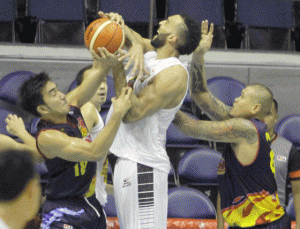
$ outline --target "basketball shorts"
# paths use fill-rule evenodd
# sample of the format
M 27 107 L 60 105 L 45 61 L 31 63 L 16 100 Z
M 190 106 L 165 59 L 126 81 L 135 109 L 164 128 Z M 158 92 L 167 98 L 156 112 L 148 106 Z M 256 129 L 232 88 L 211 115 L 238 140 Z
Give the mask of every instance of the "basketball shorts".
M 167 215 L 168 193 L 168 173 L 125 159 L 119 158 L 115 166 L 114 177 L 113 181 L 117 214 L 121 229 L 165 229 L 167 228 Z
M 244 229 L 290 229 L 291 227 L 291 222 L 290 218 L 287 215 L 283 215 L 281 218 L 273 222 L 267 224 L 259 225 L 259 226 L 243 228 Z M 228 229 L 239 229 L 242 227 L 228 227 Z
M 46 200 L 43 205 L 42 214 L 42 221 L 41 228 L 44 229 L 101 229 L 106 229 L 106 216 L 99 202 L 94 195 L 92 197 L 86 198 L 82 197 L 72 198 L 68 198 L 56 200 Z

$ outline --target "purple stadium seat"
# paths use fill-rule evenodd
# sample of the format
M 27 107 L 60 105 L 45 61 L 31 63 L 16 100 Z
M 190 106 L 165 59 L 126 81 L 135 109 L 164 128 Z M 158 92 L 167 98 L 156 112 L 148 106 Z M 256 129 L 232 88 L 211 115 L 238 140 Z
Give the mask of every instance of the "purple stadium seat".
M 194 18 L 200 23 L 204 20 L 208 20 L 209 23 L 214 23 L 215 27 L 214 28 L 214 37 L 212 45 L 213 48 L 225 48 L 225 29 L 224 25 L 225 25 L 224 13 L 223 0 L 209 0 L 211 1 L 203 0 L 169 0 L 168 3 L 168 16 L 178 14 L 185 13 Z
M 214 77 L 207 80 L 207 85 L 211 93 L 227 105 L 232 106 L 234 102 L 234 99 L 240 96 L 241 92 L 246 86 L 246 85 L 239 81 L 235 79 L 230 77 L 218 76 L 219 77 Z
M 107 202 L 104 207 L 105 212 L 108 217 L 117 217 L 117 212 L 115 202 L 115 200 L 113 196 L 108 195 L 107 198 Z
M 30 78 L 30 77 L 34 75 L 34 73 L 27 71 L 17 71 L 9 74 L 0 79 L 0 99 L 5 101 L 14 105 L 16 105 L 18 101 L 19 91 L 20 86 L 24 83 L 23 82 Z
M 84 0 L 42 0 L 28 0 L 27 4 L 27 8 L 28 16 L 35 17 L 39 20 L 38 23 L 38 42 L 44 44 L 53 44 L 76 45 L 84 45 L 84 37 L 86 17 L 85 6 Z
M 30 127 L 29 131 L 31 135 L 36 136 L 38 132 L 37 127 L 38 123 L 40 120 L 41 119 L 37 117 L 33 117 L 33 118 L 30 123 Z
M 1 28 L 0 33 L 0 42 L 15 42 L 15 29 L 14 24 L 17 17 L 16 2 L 15 0 L 1 0 L 0 3 L 0 24 Z
M 300 114 L 291 114 L 293 115 L 288 115 L 282 118 L 277 124 L 275 128 L 275 132 L 290 141 L 298 148 L 300 147 Z
M 277 0 L 270 0 L 266 1 L 256 0 L 237 0 L 237 20 L 241 22 L 247 26 L 246 40 L 249 40 L 246 43 L 246 48 L 254 49 L 267 50 L 291 50 L 291 30 L 294 26 L 293 13 L 293 1 Z
M 219 163 L 222 158 L 221 153 L 215 150 L 205 147 L 201 147 L 203 148 L 198 148 L 190 150 L 181 157 L 178 168 L 179 180 L 180 184 L 197 185 L 218 185 L 217 176 L 217 171 Z
M 168 218 L 184 218 L 205 219 L 216 219 L 216 211 L 213 204 L 205 194 L 195 189 L 187 187 L 176 187 L 168 190 Z
M 15 114 L 15 113 L 11 111 L 4 108 L 0 108 L 0 134 L 3 134 L 11 137 L 15 139 L 17 139 L 17 137 L 13 135 L 11 135 L 7 132 L 6 128 L 6 124 L 5 120 L 8 115 L 11 114 Z M 29 127 L 29 126 L 26 122 L 25 124 L 25 128 L 28 129 Z

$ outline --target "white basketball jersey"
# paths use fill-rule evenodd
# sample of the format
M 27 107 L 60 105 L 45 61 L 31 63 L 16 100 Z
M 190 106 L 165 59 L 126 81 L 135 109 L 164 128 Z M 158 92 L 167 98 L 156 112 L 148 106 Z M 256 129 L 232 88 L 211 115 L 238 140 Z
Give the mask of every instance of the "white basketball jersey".
M 95 191 L 96 197 L 102 206 L 103 206 L 106 204 L 107 200 L 107 194 L 105 190 L 106 185 L 103 174 L 101 173 L 106 172 L 107 172 L 107 168 L 103 168 L 103 165 L 106 164 L 107 157 L 104 157 L 102 160 L 97 162 L 96 179 L 96 186 Z M 104 123 L 102 118 L 97 110 L 95 111 L 97 112 L 99 121 L 97 125 L 93 127 L 91 131 L 90 130 L 90 134 L 92 141 L 94 140 L 104 127 Z
M 131 160 L 135 162 L 149 166 L 168 173 L 170 169 L 170 161 L 165 149 L 166 137 L 166 132 L 175 115 L 182 105 L 184 98 L 183 98 L 179 105 L 171 109 L 162 109 L 155 113 L 136 122 L 127 124 L 121 123 L 121 124 L 114 141 L 110 149 L 111 152 L 117 156 Z M 150 72 L 150 76 L 144 81 L 137 80 L 134 85 L 134 93 L 137 94 L 143 89 L 154 76 L 165 69 L 175 65 L 180 65 L 185 68 L 188 74 L 187 68 L 178 58 L 174 57 L 163 59 L 156 59 L 157 53 L 153 51 L 144 54 L 146 69 Z M 112 108 L 107 116 L 107 120 L 111 116 Z M 129 73 L 127 80 L 132 77 Z

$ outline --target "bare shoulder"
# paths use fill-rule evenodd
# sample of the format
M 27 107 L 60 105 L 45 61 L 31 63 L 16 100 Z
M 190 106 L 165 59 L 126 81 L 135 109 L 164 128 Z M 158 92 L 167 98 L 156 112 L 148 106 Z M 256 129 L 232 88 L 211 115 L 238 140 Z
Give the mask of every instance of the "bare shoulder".
M 255 126 L 250 120 L 242 118 L 234 118 L 227 121 L 232 122 L 232 133 L 236 133 L 236 137 L 238 137 L 247 141 L 247 143 L 252 144 L 258 141 L 258 137 L 257 130 Z
M 165 69 L 156 75 L 157 78 L 162 78 L 166 80 L 173 80 L 180 81 L 180 83 L 187 81 L 188 74 L 184 67 L 180 65 L 176 65 L 169 67 Z

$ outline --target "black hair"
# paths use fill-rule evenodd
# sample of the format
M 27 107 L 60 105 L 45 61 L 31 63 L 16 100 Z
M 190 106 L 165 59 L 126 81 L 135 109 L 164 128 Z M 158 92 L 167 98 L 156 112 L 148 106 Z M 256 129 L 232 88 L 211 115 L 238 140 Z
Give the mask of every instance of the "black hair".
M 40 105 L 44 104 L 42 93 L 41 93 L 45 85 L 49 80 L 50 82 L 50 78 L 48 74 L 44 72 L 35 75 L 30 78 L 21 85 L 19 93 L 19 101 L 20 105 L 23 109 L 36 116 L 38 117 L 42 116 L 37 112 L 37 107 Z
M 278 112 L 278 103 L 274 98 L 273 101 L 275 106 L 275 110 L 277 114 Z
M 83 68 L 77 73 L 76 80 L 77 86 L 81 85 L 82 81 L 83 83 L 83 78 L 85 71 L 90 70 L 88 69 L 92 69 L 92 65 L 89 65 Z
M 183 42 L 182 44 L 178 44 L 177 49 L 180 55 L 188 55 L 195 51 L 195 50 L 198 46 L 201 38 L 201 27 L 199 23 L 197 21 L 186 14 L 184 13 L 180 14 L 181 18 L 182 17 L 185 24 L 187 28 L 187 31 L 182 31 L 184 37 Z
M 36 174 L 36 171 L 34 163 L 32 154 L 28 152 L 22 151 L 16 152 L 18 151 L 9 150 L 8 151 L 2 152 L 0 154 L 0 201 L 10 201 L 16 198 L 22 193 L 28 182 L 34 178 Z

